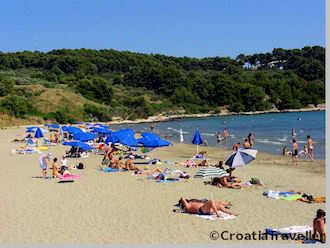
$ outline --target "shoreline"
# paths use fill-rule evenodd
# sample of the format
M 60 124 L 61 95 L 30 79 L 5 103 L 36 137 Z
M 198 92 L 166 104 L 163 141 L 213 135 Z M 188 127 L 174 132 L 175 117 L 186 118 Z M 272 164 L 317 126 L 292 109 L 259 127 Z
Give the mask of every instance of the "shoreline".
M 264 114 L 281 113 L 304 112 L 313 112 L 326 111 L 326 107 L 325 104 L 320 104 L 323 106 L 310 108 L 290 109 L 286 109 L 282 110 L 274 109 L 261 111 L 249 112 L 226 112 L 226 111 L 218 113 L 210 113 L 188 114 L 184 114 L 164 115 L 160 114 L 156 116 L 151 116 L 147 118 L 142 119 L 130 120 L 121 120 L 121 119 L 105 122 L 100 122 L 102 121 L 97 122 L 100 123 L 112 125 L 131 124 L 149 123 L 158 122 L 164 122 L 182 119 L 199 118 L 215 117 L 226 116 L 249 115 L 259 115 Z M 0 126 L 1 129 L 16 127 L 25 127 L 33 125 L 39 126 L 42 123 L 32 122 L 30 124 L 24 125 L 15 125 L 15 124 L 7 126 Z M 90 123 L 96 123 L 96 122 L 87 122 Z M 78 124 L 73 124 L 76 125 Z
M 237 112 L 239 113 L 231 112 L 223 112 L 215 114 L 208 113 L 202 114 L 204 113 L 194 114 L 183 114 L 169 115 L 165 116 L 163 115 L 151 116 L 145 119 L 127 120 L 122 120 L 106 122 L 106 123 L 114 125 L 129 124 L 149 123 L 156 122 L 163 122 L 181 119 L 198 118 L 216 117 L 225 116 L 249 115 L 256 115 L 276 113 L 281 113 L 304 112 L 313 112 L 326 111 L 326 107 L 315 107 L 313 108 L 290 109 L 287 109 L 281 110 L 275 109 L 263 111 L 247 112 Z

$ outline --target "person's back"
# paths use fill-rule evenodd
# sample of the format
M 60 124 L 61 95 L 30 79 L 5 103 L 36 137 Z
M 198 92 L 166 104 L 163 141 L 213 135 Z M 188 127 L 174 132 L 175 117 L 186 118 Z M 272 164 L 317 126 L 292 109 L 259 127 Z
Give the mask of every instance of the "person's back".
M 313 237 L 315 240 L 317 233 L 319 236 L 319 240 L 323 243 L 327 242 L 326 241 L 326 237 L 325 224 L 326 223 L 325 216 L 325 211 L 321 209 L 318 209 L 316 215 L 316 216 L 313 221 Z
M 251 148 L 251 146 L 248 140 L 249 139 L 245 139 L 245 141 L 243 145 L 244 148 L 247 149 Z

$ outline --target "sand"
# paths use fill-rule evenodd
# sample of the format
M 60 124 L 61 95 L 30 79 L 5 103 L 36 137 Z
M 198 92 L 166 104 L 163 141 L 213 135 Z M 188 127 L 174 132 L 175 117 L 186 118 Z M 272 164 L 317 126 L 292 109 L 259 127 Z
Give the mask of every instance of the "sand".
M 209 238 L 210 232 L 214 230 L 220 232 L 227 230 L 231 232 L 244 232 L 262 231 L 267 227 L 277 228 L 295 225 L 310 225 L 317 209 L 325 208 L 325 204 L 312 204 L 268 199 L 261 194 L 269 189 L 286 191 L 292 189 L 306 192 L 316 195 L 325 195 L 325 161 L 301 161 L 297 167 L 293 165 L 288 157 L 277 156 L 259 153 L 256 160 L 246 167 L 236 170 L 235 174 L 245 181 L 254 176 L 262 179 L 266 186 L 259 188 L 254 187 L 240 190 L 220 189 L 203 184 L 204 179 L 192 179 L 182 182 L 160 184 L 140 177 L 132 176 L 130 172 L 112 173 L 104 173 L 96 170 L 102 156 L 90 154 L 89 158 L 79 160 L 85 164 L 87 169 L 73 172 L 82 176 L 73 183 L 60 184 L 54 179 L 46 179 L 32 178 L 41 174 L 38 162 L 39 155 L 13 155 L 10 150 L 19 146 L 9 141 L 24 134 L 24 128 L 9 128 L 0 131 L 0 174 L 1 178 L 0 189 L 1 202 L 0 207 L 0 219 L 1 225 L 0 244 L 66 244 L 93 243 L 97 244 L 120 243 L 132 244 L 159 243 L 175 244 L 188 243 L 208 243 L 219 244 L 227 241 L 220 240 L 214 241 Z M 180 196 L 191 198 L 211 198 L 231 201 L 233 205 L 231 210 L 239 215 L 235 220 L 217 221 L 205 220 L 192 215 L 171 212 Z M 181 162 L 193 156 L 196 148 L 192 145 L 175 144 L 171 147 L 156 149 L 148 155 L 172 162 Z M 220 147 L 207 147 L 211 161 L 224 160 L 231 152 Z M 59 158 L 66 148 L 62 145 L 48 149 Z M 165 164 L 166 167 L 183 169 L 183 166 Z M 186 170 L 193 174 L 198 170 L 194 168 Z M 78 160 L 70 158 L 69 165 L 73 164 Z

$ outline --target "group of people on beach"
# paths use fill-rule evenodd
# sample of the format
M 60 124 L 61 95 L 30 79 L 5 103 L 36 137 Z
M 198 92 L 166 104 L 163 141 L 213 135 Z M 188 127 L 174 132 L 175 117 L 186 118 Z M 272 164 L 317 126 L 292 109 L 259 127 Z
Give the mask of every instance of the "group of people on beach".
M 253 147 L 255 143 L 255 139 L 253 134 L 251 133 L 249 133 L 247 137 L 244 140 L 244 144 L 243 142 L 242 148 L 247 149 L 253 148 Z M 241 143 L 239 142 L 236 143 L 235 142 L 232 148 L 233 151 L 237 151 L 240 147 L 241 149 Z
M 45 178 L 47 178 L 47 170 L 50 169 L 52 170 L 52 178 L 56 178 L 60 175 L 67 176 L 67 175 L 71 175 L 71 173 L 67 164 L 67 158 L 64 156 L 62 156 L 61 161 L 61 166 L 58 166 L 58 159 L 57 157 L 53 158 L 52 163 L 51 160 L 53 156 L 52 153 L 48 153 L 46 154 L 42 154 L 39 158 L 40 167 L 42 171 L 42 176 Z
M 230 135 L 228 130 L 226 129 L 228 128 L 224 128 L 224 129 L 222 133 L 222 135 L 220 131 L 216 132 L 216 140 L 217 144 L 219 144 L 223 141 L 224 144 L 228 143 L 227 142 L 227 140 L 229 136 Z
M 303 148 L 300 152 L 299 150 L 299 146 L 295 136 L 292 137 L 292 151 L 287 148 L 287 146 L 284 146 L 283 149 L 282 153 L 284 156 L 288 155 L 292 157 L 292 162 L 296 165 L 298 165 L 298 158 L 299 156 L 303 158 L 308 159 L 312 161 L 314 160 L 314 142 L 311 136 L 309 135 L 307 135 L 306 139 L 306 143 L 305 143 Z

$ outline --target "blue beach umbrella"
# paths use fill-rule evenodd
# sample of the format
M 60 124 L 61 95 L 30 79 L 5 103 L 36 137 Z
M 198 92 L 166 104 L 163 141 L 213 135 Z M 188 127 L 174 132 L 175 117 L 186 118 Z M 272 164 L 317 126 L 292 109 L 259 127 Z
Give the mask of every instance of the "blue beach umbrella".
M 105 141 L 106 144 L 113 143 L 119 143 L 132 147 L 137 147 L 138 145 L 138 143 L 134 136 L 135 134 L 134 130 L 127 128 L 128 129 L 123 129 L 110 133 L 110 134 Z
M 197 129 L 194 135 L 192 142 L 192 144 L 196 144 L 197 146 L 197 154 L 198 152 L 198 145 L 204 144 L 203 143 L 203 142 L 202 138 L 198 129 Z
M 69 142 L 63 142 L 63 145 L 68 146 L 77 147 L 84 151 L 87 151 L 92 149 L 93 148 L 89 145 L 80 141 L 71 141 Z
M 172 145 L 171 143 L 163 139 L 159 136 L 158 135 L 153 133 L 143 132 L 142 134 L 141 132 L 142 138 L 138 139 L 138 143 L 140 144 L 144 147 L 154 148 L 158 147 L 162 147 Z
M 86 141 L 94 140 L 97 136 L 96 134 L 88 132 L 78 132 L 73 134 L 73 139 L 85 142 Z
M 35 138 L 39 138 L 44 137 L 43 133 L 40 128 L 37 128 L 34 136 Z
M 256 159 L 257 150 L 255 149 L 239 149 L 239 150 L 234 152 L 226 159 L 225 164 L 229 166 L 230 167 L 235 168 L 247 165 L 248 164 L 254 160 Z
M 106 128 L 100 127 L 92 127 L 92 130 L 97 133 L 102 135 L 106 134 L 110 134 L 111 132 L 112 131 Z

